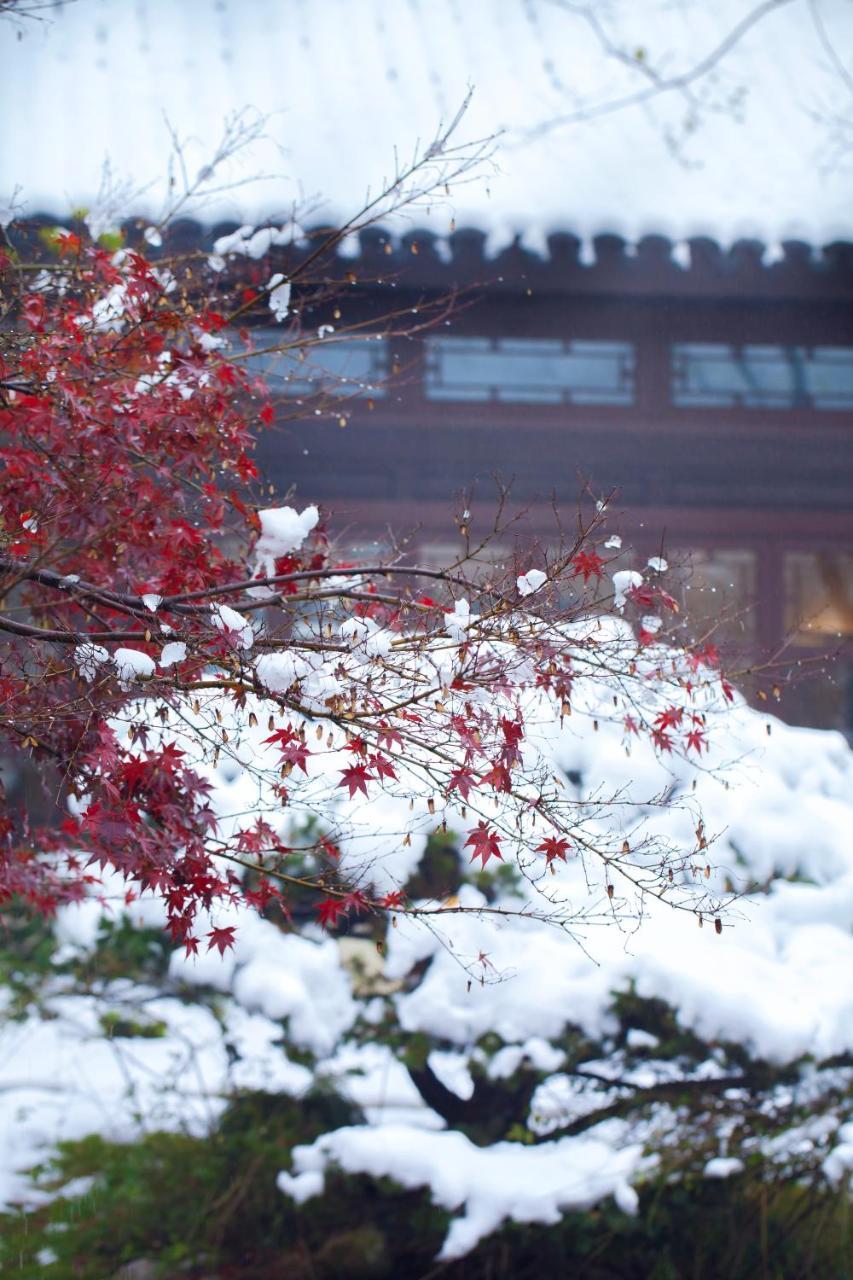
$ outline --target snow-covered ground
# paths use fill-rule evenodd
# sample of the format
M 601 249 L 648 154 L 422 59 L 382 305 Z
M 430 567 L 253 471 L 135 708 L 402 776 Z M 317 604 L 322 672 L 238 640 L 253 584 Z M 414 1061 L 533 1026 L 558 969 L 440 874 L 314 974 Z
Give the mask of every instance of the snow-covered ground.
M 714 1148 L 701 1155 L 707 1177 L 735 1176 L 754 1150 L 783 1164 L 807 1154 L 833 1183 L 846 1179 L 853 1164 L 849 1103 L 852 1072 L 843 1062 L 853 1049 L 853 756 L 837 734 L 789 727 L 738 702 L 713 729 L 713 755 L 699 764 L 659 760 L 648 745 L 636 743 L 627 757 L 620 728 L 579 715 L 539 727 L 557 765 L 575 778 L 579 799 L 600 794 L 667 795 L 644 819 L 678 837 L 686 820 L 677 796 L 687 791 L 701 807 L 711 844 L 712 880 L 741 892 L 720 933 L 691 914 L 654 901 L 637 926 L 599 926 L 567 932 L 541 920 L 454 913 L 425 925 L 404 917 L 388 929 L 381 975 L 373 941 L 332 940 L 313 924 L 290 934 L 247 912 L 216 912 L 216 923 L 237 922 L 237 947 L 224 957 L 172 955 L 169 976 L 157 987 L 121 979 L 82 989 L 58 974 L 45 982 L 38 1004 L 0 1029 L 0 1088 L 3 1092 L 0 1199 L 32 1199 L 25 1172 L 58 1140 L 96 1131 L 121 1138 L 152 1128 L 209 1129 L 234 1088 L 252 1087 L 299 1096 L 323 1076 L 363 1110 L 364 1124 L 334 1131 L 295 1151 L 278 1184 L 298 1201 L 320 1192 L 329 1163 L 431 1189 L 433 1199 L 453 1214 L 443 1256 L 463 1254 L 504 1219 L 546 1223 L 612 1195 L 626 1212 L 637 1209 L 636 1188 L 690 1128 L 664 1097 L 638 1115 L 593 1117 L 613 1102 L 674 1081 L 720 1081 L 731 1116 L 714 1119 Z M 383 1043 L 387 1018 L 400 1033 L 424 1032 L 434 1045 L 429 1061 L 435 1075 L 455 1096 L 471 1098 L 477 1075 L 498 1083 L 525 1065 L 539 1076 L 528 1114 L 517 1117 L 536 1140 L 477 1146 L 425 1105 L 400 1057 Z M 759 1101 L 770 1135 L 734 1134 L 748 1079 L 729 1045 L 794 1074 Z M 658 1036 L 626 1022 L 618 998 L 630 991 L 634 1000 L 663 1002 L 704 1047 L 692 1056 L 663 1047 Z M 58 962 L 93 950 L 105 906 L 95 901 L 62 910 L 56 925 Z M 161 919 L 157 905 L 143 900 L 123 909 L 118 886 L 106 884 L 107 913 L 149 926 Z M 561 892 L 582 900 L 589 891 L 581 863 L 570 861 L 557 875 Z M 225 814 L 243 785 L 230 767 L 220 766 L 216 803 Z M 598 1047 L 579 1062 L 567 1054 L 568 1033 L 581 1033 Z M 137 1026 L 158 1024 L 158 1035 L 106 1034 L 123 1020 Z M 485 900 L 471 884 L 458 897 L 472 907 Z M 354 978 L 353 952 L 377 973 Z M 410 852 L 396 868 L 408 873 Z

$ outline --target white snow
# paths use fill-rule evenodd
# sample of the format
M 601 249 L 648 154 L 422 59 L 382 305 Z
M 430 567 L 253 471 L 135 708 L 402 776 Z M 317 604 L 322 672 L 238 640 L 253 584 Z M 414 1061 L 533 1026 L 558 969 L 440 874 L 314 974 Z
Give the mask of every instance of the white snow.
M 469 627 L 476 621 L 476 616 L 471 615 L 470 606 L 466 598 L 461 598 L 454 603 L 454 608 L 452 612 L 444 614 L 444 625 L 451 638 L 460 641 L 464 640 Z
M 743 1161 L 734 1157 L 717 1157 L 711 1159 L 705 1164 L 704 1171 L 705 1176 L 709 1178 L 725 1179 L 743 1171 L 744 1167 Z
M 517 578 L 517 587 L 518 591 L 521 596 L 528 596 L 541 588 L 547 580 L 547 574 L 540 570 L 532 569 Z
M 74 651 L 74 663 L 80 675 L 85 679 L 91 680 L 95 678 L 99 668 L 109 661 L 109 652 L 101 646 L 94 644 L 84 644 L 76 647 Z
M 277 323 L 282 323 L 289 313 L 291 290 L 291 285 L 281 273 L 275 273 L 270 279 L 267 285 L 269 292 L 269 307 Z
M 225 604 L 214 604 L 211 611 L 212 621 L 217 628 L 233 637 L 236 643 L 243 649 L 248 649 L 252 647 L 255 637 L 254 629 L 251 622 L 243 615 Z
M 315 505 L 308 505 L 301 513 L 290 507 L 268 508 L 258 512 L 261 528 L 261 534 L 255 550 L 258 569 L 268 576 L 274 574 L 274 561 L 298 550 L 319 522 L 319 511 Z
M 526 762 L 566 776 L 567 803 L 591 812 L 583 828 L 591 840 L 609 830 L 693 848 L 699 809 L 712 845 L 697 855 L 699 883 L 720 894 L 727 879 L 739 894 L 718 936 L 711 921 L 647 900 L 641 928 L 578 924 L 574 935 L 529 915 L 478 916 L 485 895 L 467 883 L 455 895 L 468 914 L 445 913 L 434 901 L 428 928 L 403 915 L 386 931 L 384 968 L 374 996 L 354 992 L 342 947 L 312 924 L 287 933 L 247 910 L 215 909 L 197 930 L 237 925 L 235 949 L 171 959 L 170 980 L 218 991 L 227 1026 L 224 1032 L 202 1006 L 185 1028 L 179 1003 L 128 983 L 94 995 L 53 991 L 46 1019 L 36 1007 L 24 1025 L 0 1021 L 0 1087 L 9 1093 L 2 1194 L 20 1194 L 23 1168 L 56 1136 L 137 1132 L 140 1123 L 198 1127 L 215 1122 L 228 1087 L 267 1087 L 296 1095 L 319 1080 L 364 1109 L 365 1123 L 323 1135 L 297 1151 L 278 1185 L 299 1200 L 318 1194 L 330 1164 L 423 1187 L 454 1216 L 442 1256 L 459 1256 L 505 1220 L 551 1223 L 563 1212 L 612 1197 L 623 1210 L 634 1211 L 638 1184 L 680 1129 L 671 1112 L 640 1132 L 626 1120 L 591 1122 L 596 1109 L 634 1089 L 680 1078 L 715 1079 L 730 1071 L 720 1047 L 732 1041 L 756 1058 L 792 1069 L 783 1093 L 809 1103 L 822 1064 L 853 1051 L 853 755 L 840 735 L 793 728 L 723 697 L 713 673 L 702 695 L 710 745 L 700 759 L 656 755 L 646 738 L 627 740 L 613 681 L 585 676 L 583 637 L 637 657 L 639 686 L 661 656 L 646 658 L 625 620 L 595 617 L 571 630 L 565 638 L 576 669 L 571 716 L 562 717 L 532 690 L 524 694 Z M 388 748 L 398 779 L 350 798 L 338 783 L 350 760 L 344 731 L 305 722 L 309 772 L 292 771 L 287 808 L 270 789 L 279 777 L 276 748 L 266 743 L 271 703 L 252 697 L 239 709 L 211 694 L 177 726 L 154 727 L 154 734 L 177 743 L 211 786 L 211 802 L 226 838 L 262 814 L 284 844 L 299 843 L 306 818 L 335 835 L 343 874 L 383 892 L 406 885 L 439 823 L 459 834 L 472 824 L 435 786 L 433 809 L 396 748 Z M 542 1073 L 526 1123 L 539 1141 L 476 1147 L 422 1103 L 399 1057 L 379 1039 L 387 1019 L 399 1036 L 427 1036 L 430 1066 L 460 1099 L 470 1094 L 479 1075 L 501 1081 L 524 1069 Z M 350 617 L 339 628 L 350 653 L 270 652 L 254 663 L 261 684 L 283 693 L 298 679 L 308 704 L 320 706 L 341 682 L 380 670 L 383 632 L 368 620 Z M 781 1163 L 806 1144 L 829 1181 L 841 1182 L 853 1166 L 853 1133 L 825 1112 L 751 1148 Z M 619 1041 L 616 998 L 626 992 L 667 1004 L 679 1026 L 707 1044 L 707 1057 L 687 1067 L 667 1057 L 656 1036 L 633 1025 Z M 99 1011 L 127 1001 L 168 1024 L 163 1038 L 117 1046 L 134 1060 L 132 1097 L 119 1093 L 115 1048 L 96 1031 Z M 61 911 L 56 930 L 61 956 L 93 947 L 103 907 L 122 912 L 121 883 L 107 880 L 87 902 Z M 606 902 L 601 872 L 575 852 L 544 879 L 550 904 Z M 461 600 L 446 620 L 452 638 L 411 659 L 416 675 L 454 708 L 445 659 L 471 631 L 470 608 Z M 696 1151 L 696 1173 L 730 1177 L 748 1151 L 721 1131 L 710 1151 Z M 212 724 L 219 709 L 230 740 L 216 764 L 200 759 L 191 726 Z M 512 913 L 541 902 L 534 873 L 516 889 L 496 887 L 491 903 Z M 566 1045 L 578 1034 L 600 1044 L 578 1077 Z M 131 923 L 157 925 L 159 904 L 146 895 L 126 909 Z M 555 1132 L 579 1116 L 592 1124 L 582 1136 L 558 1137 Z M 287 1046 L 311 1056 L 307 1064 L 290 1060 Z M 241 1052 L 229 1070 L 225 1039 Z M 517 830 L 531 834 L 530 818 L 519 812 Z M 488 690 L 490 704 L 503 709 L 502 692 Z
M 278 1185 L 287 1195 L 296 1191 L 300 1203 L 322 1189 L 321 1176 L 331 1164 L 350 1172 L 389 1177 L 405 1188 L 429 1187 L 434 1204 L 456 1213 L 438 1258 L 445 1260 L 462 1256 L 505 1221 L 556 1223 L 566 1210 L 587 1208 L 611 1194 L 626 1212 L 636 1212 L 637 1198 L 630 1181 L 644 1163 L 641 1145 L 631 1144 L 618 1150 L 608 1143 L 589 1137 L 567 1138 L 533 1147 L 503 1141 L 488 1148 L 475 1147 L 465 1135 L 454 1131 L 430 1132 L 397 1123 L 376 1128 L 350 1127 L 325 1135 L 310 1145 L 293 1148 L 293 1164 L 297 1181 L 281 1178 Z
M 167 643 L 163 648 L 158 663 L 161 667 L 168 667 L 182 661 L 186 658 L 186 646 L 185 642 L 175 641 Z
M 852 232 L 848 163 L 835 149 L 834 104 L 845 91 L 821 44 L 806 0 L 781 5 L 747 34 L 711 77 L 694 83 L 698 111 L 674 91 L 622 111 L 549 129 L 549 124 L 581 107 L 594 109 L 645 88 L 648 82 L 631 55 L 642 49 L 644 66 L 681 74 L 710 53 L 745 14 L 743 0 L 673 5 L 666 0 L 614 0 L 601 11 L 607 34 L 626 58 L 607 57 L 580 15 L 553 4 L 524 5 L 515 0 L 435 0 L 420 6 L 365 0 L 352 20 L 352 0 L 323 0 L 297 7 L 274 0 L 195 0 L 191 8 L 157 0 L 143 6 L 66 4 L 41 22 L 0 26 L 0 116 L 16 121 L 0 138 L 0 168 L 30 211 L 53 209 L 58 215 L 97 198 L 105 153 L 140 188 L 159 179 L 137 202 L 156 213 L 165 195 L 166 118 L 187 142 L 186 159 L 193 174 L 211 159 L 225 116 L 249 106 L 271 115 L 253 157 L 236 157 L 226 176 L 241 182 L 254 173 L 267 179 L 208 199 L 202 216 L 257 220 L 291 206 L 300 191 L 325 197 L 317 218 L 349 216 L 401 157 L 452 119 L 470 84 L 476 87 L 462 136 L 478 139 L 502 129 L 497 170 L 433 203 L 425 222 L 444 233 L 454 212 L 458 225 L 480 224 L 498 248 L 521 229 L 534 249 L 554 227 L 571 227 L 585 238 L 609 228 L 633 239 L 653 229 L 677 239 L 711 233 L 726 242 L 747 233 L 775 243 L 794 233 L 817 244 Z M 853 13 L 845 0 L 823 0 L 820 9 L 841 61 L 850 64 Z M 251 254 L 261 244 L 253 221 L 226 250 Z
M 125 686 L 129 686 L 140 680 L 149 679 L 155 673 L 155 661 L 145 653 L 132 648 L 120 647 L 113 653 L 113 660 L 117 669 L 120 682 Z
M 624 608 L 628 594 L 633 588 L 641 586 L 643 581 L 642 575 L 635 570 L 620 570 L 612 575 L 612 579 L 614 591 L 614 606 L 620 610 Z

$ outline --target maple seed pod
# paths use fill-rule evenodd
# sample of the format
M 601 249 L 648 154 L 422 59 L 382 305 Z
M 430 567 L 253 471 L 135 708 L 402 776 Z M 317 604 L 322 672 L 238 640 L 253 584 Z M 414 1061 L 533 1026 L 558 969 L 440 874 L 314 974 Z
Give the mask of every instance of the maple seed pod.
M 383 939 L 377 939 L 375 944 L 377 953 L 381 956 L 383 956 L 385 951 L 385 945 Z
M 704 922 L 701 912 L 698 916 L 698 922 L 699 928 L 703 928 Z
M 322 724 L 318 724 L 316 730 L 315 736 L 318 742 L 322 740 L 324 730 Z
M 435 803 L 434 798 L 430 797 L 427 802 L 428 811 L 432 816 L 435 812 Z
M 275 726 L 274 717 L 271 713 L 268 720 L 268 731 L 270 732 L 274 731 Z
M 612 900 L 614 895 L 614 887 L 612 883 L 608 883 L 607 888 L 607 893 L 608 899 Z
M 250 711 L 248 718 L 248 723 L 250 727 L 257 727 L 258 721 L 257 717 L 254 711 Z
M 410 832 L 406 834 L 403 840 L 403 847 L 411 847 L 412 841 Z
M 201 709 L 199 699 L 195 698 L 192 705 L 194 714 L 199 715 Z
M 722 920 L 718 916 L 714 922 L 715 930 L 718 935 L 722 934 L 723 928 Z
M 571 716 L 571 707 L 569 701 L 563 701 L 561 705 L 561 716 Z
M 597 732 L 599 728 L 599 723 L 597 719 L 596 719 L 594 720 L 593 721 L 593 729 L 596 733 Z
M 706 864 L 704 871 L 705 878 L 706 880 L 710 879 L 711 871 L 710 865 Z
M 333 733 L 330 731 L 327 737 L 326 744 L 327 748 L 331 748 L 333 744 L 334 740 Z
M 630 846 L 627 839 L 623 841 L 621 850 L 622 854 L 630 854 Z

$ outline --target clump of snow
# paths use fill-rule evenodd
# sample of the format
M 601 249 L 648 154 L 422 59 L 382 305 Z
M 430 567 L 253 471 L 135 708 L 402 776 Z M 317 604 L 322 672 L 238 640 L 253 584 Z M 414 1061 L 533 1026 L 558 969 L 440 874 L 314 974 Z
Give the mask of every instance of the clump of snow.
M 822 1167 L 825 1175 L 830 1182 L 837 1185 L 846 1180 L 853 1178 L 853 1123 L 846 1123 L 839 1128 L 837 1136 L 840 1140 L 823 1162 Z
M 269 576 L 275 572 L 274 561 L 298 550 L 319 522 L 319 511 L 315 505 L 309 505 L 301 513 L 290 507 L 271 508 L 258 511 L 261 533 L 255 551 L 258 569 Z
M 262 655 L 255 661 L 255 670 L 260 683 L 272 693 L 286 693 L 295 682 L 309 675 L 311 671 L 311 667 L 304 657 L 293 651 L 282 651 Z
M 149 679 L 155 674 L 155 661 L 150 656 L 136 649 L 121 647 L 116 650 L 113 655 L 113 660 L 117 669 L 119 680 L 123 686 L 128 687 L 138 681 Z
M 275 273 L 271 277 L 267 285 L 269 293 L 268 299 L 269 307 L 277 323 L 283 322 L 289 312 L 291 292 L 291 283 L 280 273 Z
M 595 1137 L 571 1137 L 531 1147 L 505 1141 L 486 1148 L 475 1146 L 466 1136 L 456 1131 L 431 1132 L 401 1124 L 388 1124 L 379 1128 L 349 1127 L 324 1135 L 312 1144 L 293 1148 L 294 1174 L 279 1178 L 278 1188 L 302 1202 L 322 1190 L 324 1172 L 331 1164 L 352 1173 L 390 1178 L 406 1188 L 429 1187 L 434 1203 L 456 1214 L 438 1257 L 443 1260 L 461 1257 L 507 1220 L 524 1223 L 557 1223 L 565 1211 L 587 1209 L 610 1194 L 624 1212 L 635 1213 L 639 1201 L 630 1181 L 642 1170 L 644 1159 L 640 1143 L 619 1147 Z
M 663 557 L 653 557 L 648 559 L 647 565 L 653 572 L 663 573 L 667 571 L 668 567 L 668 563 Z
M 74 663 L 80 675 L 85 679 L 91 680 L 95 678 L 99 668 L 109 661 L 109 652 L 101 646 L 94 644 L 83 644 L 75 648 L 73 658 Z
M 154 593 L 147 593 L 142 595 L 142 601 L 146 609 L 152 612 L 156 612 L 162 602 L 162 596 Z
M 460 641 L 464 640 L 469 627 L 477 620 L 476 615 L 472 616 L 470 610 L 470 606 L 466 598 L 461 598 L 455 602 L 453 612 L 444 614 L 444 625 L 451 638 Z
M 176 641 L 167 643 L 163 648 L 158 663 L 162 667 L 168 667 L 185 660 L 187 651 L 185 642 Z
M 220 630 L 233 637 L 236 644 L 243 649 L 250 649 L 254 642 L 255 635 L 252 623 L 240 613 L 224 604 L 216 604 L 212 607 L 211 614 L 213 623 Z
M 744 1167 L 743 1161 L 735 1157 L 715 1157 L 706 1162 L 704 1169 L 704 1175 L 709 1178 L 722 1179 L 730 1177 L 743 1171 Z
M 624 609 L 628 595 L 631 590 L 642 585 L 643 579 L 641 574 L 634 570 L 622 570 L 612 574 L 612 579 L 614 591 L 614 606 L 620 610 Z
M 532 569 L 517 578 L 517 587 L 518 591 L 521 596 L 528 596 L 541 588 L 547 581 L 547 576 L 542 570 Z

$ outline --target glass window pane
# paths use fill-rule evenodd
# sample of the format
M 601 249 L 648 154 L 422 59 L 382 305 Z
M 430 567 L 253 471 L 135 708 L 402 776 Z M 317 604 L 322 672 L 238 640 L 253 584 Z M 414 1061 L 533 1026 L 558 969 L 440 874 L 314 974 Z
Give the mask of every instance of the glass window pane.
M 853 552 L 830 552 L 798 551 L 786 554 L 784 566 L 786 603 L 786 627 L 796 632 L 797 643 L 827 645 L 833 640 L 853 638 Z
M 673 404 L 682 407 L 754 407 L 775 408 L 810 407 L 821 409 L 853 409 L 853 348 L 814 348 L 753 345 L 738 348 L 721 344 L 676 344 L 673 349 Z
M 265 378 L 272 393 L 306 396 L 319 393 L 333 395 L 382 397 L 387 393 L 384 384 L 388 372 L 387 341 L 373 337 L 336 339 L 328 338 L 301 349 L 278 350 L 282 335 L 273 331 L 256 331 L 253 335 L 254 350 L 247 360 L 249 369 Z
M 464 400 L 527 403 L 631 404 L 633 400 L 634 370 L 633 347 L 626 343 L 592 342 L 537 339 L 504 339 L 436 337 L 426 339 L 426 397 L 435 400 Z
M 741 644 L 753 640 L 756 633 L 756 598 L 757 564 L 755 551 L 744 548 L 694 548 L 674 552 L 667 556 L 671 569 L 671 580 L 678 588 L 669 587 L 681 603 L 688 632 L 698 638 L 715 628 L 715 639 Z

